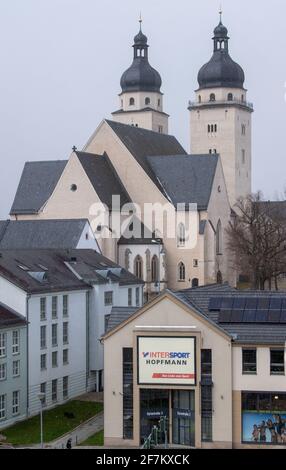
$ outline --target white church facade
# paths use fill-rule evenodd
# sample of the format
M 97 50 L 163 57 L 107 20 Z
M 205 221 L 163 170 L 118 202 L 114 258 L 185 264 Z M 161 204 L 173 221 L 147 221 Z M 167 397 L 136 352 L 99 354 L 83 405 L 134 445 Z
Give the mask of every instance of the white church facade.
M 80 152 L 75 147 L 67 161 L 32 162 L 25 165 L 11 211 L 11 217 L 18 220 L 41 219 L 88 219 L 93 229 L 100 249 L 105 256 L 120 264 L 145 282 L 146 297 L 166 288 L 177 289 L 225 281 L 235 284 L 236 277 L 229 261 L 225 231 L 230 219 L 236 199 L 251 193 L 251 116 L 254 108 L 247 100 L 247 92 L 244 86 L 244 71 L 230 58 L 228 31 L 221 21 L 214 31 L 214 51 L 211 60 L 200 69 L 198 76 L 199 87 L 195 93 L 195 102 L 189 102 L 191 147 L 189 155 L 175 137 L 168 134 L 168 116 L 163 107 L 162 81 L 160 75 L 149 63 L 147 38 L 141 29 L 134 39 L 134 55 L 132 64 L 122 75 L 118 110 L 112 113 L 113 120 L 103 120 Z M 155 222 L 147 216 L 146 204 L 168 208 L 176 221 L 176 233 L 171 238 L 166 228 L 165 215 L 159 214 Z M 139 236 L 131 237 L 115 231 L 111 221 L 115 212 L 129 234 L 137 220 L 143 225 Z M 105 223 L 99 223 L 95 216 L 98 204 L 103 204 L 108 216 Z M 114 209 L 113 196 L 120 196 L 119 206 Z M 188 244 L 188 226 L 192 229 L 192 243 Z M 134 204 L 140 211 L 132 210 Z

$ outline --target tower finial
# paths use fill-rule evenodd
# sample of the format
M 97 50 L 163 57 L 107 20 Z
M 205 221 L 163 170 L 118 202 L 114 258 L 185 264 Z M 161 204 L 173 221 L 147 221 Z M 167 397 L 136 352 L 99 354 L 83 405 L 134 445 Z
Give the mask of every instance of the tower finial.
M 220 8 L 219 12 L 220 18 L 220 23 L 222 23 L 222 12 L 223 14 L 222 8 L 222 4 L 220 4 Z
M 140 26 L 140 30 L 141 32 L 142 22 L 143 22 L 142 17 L 142 13 L 140 12 L 139 22 Z

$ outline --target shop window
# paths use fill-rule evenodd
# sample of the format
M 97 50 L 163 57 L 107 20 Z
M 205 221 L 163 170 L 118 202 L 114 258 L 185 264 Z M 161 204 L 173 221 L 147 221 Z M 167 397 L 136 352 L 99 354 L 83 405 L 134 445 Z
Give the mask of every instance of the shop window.
M 273 375 L 284 375 L 285 372 L 284 355 L 285 354 L 283 349 L 279 350 L 277 349 L 273 349 L 271 350 L 270 351 L 270 374 Z
M 256 374 L 257 370 L 257 353 L 256 349 L 243 349 L 242 352 L 242 373 L 245 374 Z
M 250 392 L 252 393 L 242 392 L 242 442 L 253 443 L 278 445 L 285 444 L 286 406 L 286 393 L 260 393 Z
M 123 356 L 123 439 L 133 439 L 133 348 L 123 348 L 122 354 Z

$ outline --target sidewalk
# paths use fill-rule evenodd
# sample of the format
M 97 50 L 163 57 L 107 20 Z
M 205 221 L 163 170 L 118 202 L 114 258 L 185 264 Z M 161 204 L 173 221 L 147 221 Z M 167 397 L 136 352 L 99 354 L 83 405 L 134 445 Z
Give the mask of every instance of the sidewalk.
M 83 423 L 73 430 L 56 440 L 45 444 L 44 447 L 47 448 L 57 448 L 59 449 L 66 448 L 66 444 L 68 439 L 72 438 L 72 447 L 73 447 L 82 442 L 86 440 L 87 438 L 100 431 L 103 430 L 103 415 L 104 417 L 103 411 L 95 416 L 89 420 Z

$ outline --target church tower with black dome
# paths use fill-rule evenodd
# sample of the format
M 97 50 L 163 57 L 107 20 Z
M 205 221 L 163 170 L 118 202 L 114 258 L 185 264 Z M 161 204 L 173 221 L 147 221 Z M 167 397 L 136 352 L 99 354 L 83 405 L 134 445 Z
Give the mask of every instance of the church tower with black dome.
M 191 127 L 191 154 L 220 154 L 230 203 L 233 206 L 239 197 L 244 197 L 251 193 L 251 136 L 252 132 L 251 121 L 253 109 L 253 105 L 247 101 L 247 91 L 244 87 L 245 75 L 240 65 L 233 61 L 229 53 L 229 40 L 227 28 L 223 25 L 220 12 L 220 24 L 215 28 L 213 40 L 214 46 L 213 54 L 209 62 L 202 66 L 198 74 L 199 87 L 196 91 L 196 101 L 189 104 Z
M 166 134 L 168 133 L 168 114 L 163 112 L 163 95 L 161 91 L 162 80 L 160 75 L 150 64 L 148 58 L 148 42 L 147 38 L 143 33 L 141 27 L 142 20 L 140 18 L 140 28 L 139 33 L 135 36 L 133 45 L 134 53 L 133 61 L 130 67 L 123 73 L 120 83 L 122 91 L 119 95 L 120 101 L 120 109 L 112 113 L 113 119 L 118 122 L 143 128 Z

